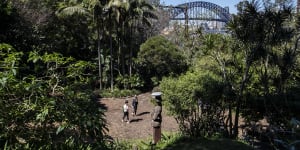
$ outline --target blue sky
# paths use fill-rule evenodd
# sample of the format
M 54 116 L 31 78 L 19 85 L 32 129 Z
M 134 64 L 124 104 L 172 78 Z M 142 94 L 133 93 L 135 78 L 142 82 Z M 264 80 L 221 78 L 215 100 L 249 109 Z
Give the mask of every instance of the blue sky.
M 237 11 L 235 5 L 239 3 L 242 0 L 201 0 L 199 1 L 204 1 L 213 3 L 219 5 L 219 6 L 224 7 L 228 6 L 229 8 L 229 12 L 232 13 L 236 13 Z M 176 5 L 189 2 L 198 1 L 200 0 L 160 0 L 161 4 L 170 5 L 176 6 Z

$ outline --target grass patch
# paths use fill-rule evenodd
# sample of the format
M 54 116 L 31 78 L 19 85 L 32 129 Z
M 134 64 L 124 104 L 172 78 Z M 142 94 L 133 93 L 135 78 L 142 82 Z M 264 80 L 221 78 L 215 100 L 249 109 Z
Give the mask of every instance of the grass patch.
M 182 134 L 174 133 L 164 133 L 163 132 L 161 141 L 154 146 L 150 145 L 151 139 L 152 138 L 150 138 L 146 140 L 140 140 L 116 141 L 114 149 L 130 150 L 134 149 L 143 150 L 221 150 L 219 149 L 226 150 L 253 150 L 254 148 L 244 143 L 240 142 L 236 140 L 220 138 L 209 139 L 207 138 L 193 138 L 180 135 Z
M 181 137 L 181 138 L 171 145 L 166 146 L 164 149 L 165 150 L 209 150 L 221 150 L 219 149 L 228 150 L 236 150 L 240 149 L 247 150 L 252 150 L 254 149 L 250 146 L 238 141 L 229 139 L 225 139 L 221 138 L 217 139 L 197 138 Z

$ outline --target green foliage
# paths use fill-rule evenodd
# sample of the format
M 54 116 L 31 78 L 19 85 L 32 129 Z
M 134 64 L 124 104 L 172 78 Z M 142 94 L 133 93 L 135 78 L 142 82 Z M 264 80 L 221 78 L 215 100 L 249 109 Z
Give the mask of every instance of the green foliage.
M 140 88 L 144 86 L 144 82 L 138 74 L 135 74 L 131 76 L 126 75 L 124 76 L 121 75 L 116 78 L 116 85 L 118 88 L 129 89 L 136 89 Z
M 294 26 L 295 20 L 293 17 L 293 9 L 287 1 L 282 2 L 279 7 L 271 2 L 264 3 L 263 10 L 259 1 L 244 1 L 239 3 L 238 7 L 239 13 L 233 16 L 227 27 L 232 33 L 233 38 L 243 46 L 239 50 L 244 53 L 244 61 L 241 70 L 242 73 L 238 88 L 239 92 L 237 93 L 234 129 L 235 136 L 237 136 L 238 130 L 238 119 L 241 111 L 245 115 L 248 121 L 257 121 L 260 117 L 267 116 L 270 123 L 278 119 L 277 124 L 283 124 L 287 125 L 287 121 L 291 116 L 284 112 L 289 109 L 289 101 L 295 101 L 287 95 L 288 87 L 286 84 L 289 79 L 293 80 L 293 78 L 289 72 L 290 72 L 295 64 L 296 52 L 298 40 L 294 41 L 294 39 L 298 29 Z M 255 112 L 262 115 L 254 115 Z M 283 120 L 280 116 L 285 116 Z M 248 119 L 252 117 L 253 120 Z M 276 106 L 280 103 L 279 107 Z
M 169 133 L 163 132 L 162 135 L 161 139 L 156 145 L 152 145 L 151 142 L 152 139 L 140 140 L 121 140 L 123 141 L 116 140 L 114 141 L 112 149 L 119 150 L 124 150 L 137 149 L 141 150 L 158 149 L 164 149 L 169 146 L 177 143 L 180 138 L 182 138 L 182 135 L 178 133 Z
M 9 45 L 4 43 L 2 45 L 0 42 L 0 60 L 1 64 L 0 67 L 1 73 L 3 76 L 4 77 L 0 80 L 3 86 L 7 80 L 7 78 L 11 78 L 16 75 L 20 59 L 23 54 L 22 52 L 16 52 L 16 51 L 13 47 Z
M 186 60 L 176 47 L 175 45 L 170 42 L 162 36 L 156 36 L 149 39 L 143 44 L 141 46 L 137 59 L 137 63 L 139 67 L 139 71 L 145 80 L 147 84 L 152 83 L 148 80 L 155 76 L 158 80 L 160 80 L 165 76 L 175 75 L 175 76 L 185 72 L 187 69 L 187 65 Z
M 177 139 L 175 143 L 164 148 L 166 150 L 179 150 L 183 149 L 196 150 L 217 150 L 221 149 L 232 150 L 240 149 L 247 150 L 251 150 L 254 148 L 250 146 L 234 140 L 219 138 L 215 139 L 207 138 L 192 138 L 184 136 L 183 136 L 178 139 Z
M 99 95 L 103 97 L 125 97 L 140 93 L 132 88 L 151 87 L 159 85 L 163 77 L 170 76 L 175 78 L 164 78 L 161 85 L 161 89 L 164 93 L 165 105 L 171 114 L 175 115 L 181 126 L 182 131 L 193 136 L 220 136 L 219 122 L 228 119 L 220 114 L 225 111 L 235 109 L 239 118 L 239 109 L 246 121 L 256 121 L 266 116 L 271 126 L 284 125 L 285 129 L 290 129 L 289 121 L 291 117 L 300 118 L 298 111 L 299 106 L 300 78 L 298 38 L 299 17 L 293 13 L 293 9 L 282 1 L 279 5 L 273 5 L 270 0 L 265 2 L 262 10 L 258 1 L 243 1 L 238 6 L 239 11 L 228 24 L 233 40 L 230 36 L 214 35 L 202 35 L 199 31 L 187 39 L 183 29 L 179 25 L 175 27 L 175 35 L 172 43 L 161 36 L 151 38 L 138 49 L 140 43 L 144 41 L 150 34 L 140 28 L 146 24 L 150 25 L 150 19 L 157 18 L 150 12 L 153 8 L 143 1 L 131 1 L 127 2 L 90 0 L 81 1 L 67 0 L 63 2 L 58 0 L 49 0 L 43 1 L 35 0 L 9 1 L 0 1 L 0 41 L 10 44 L 0 43 L 0 148 L 9 149 L 103 149 L 106 126 L 103 111 L 97 104 L 97 94 L 93 93 L 97 70 L 103 74 L 101 81 L 107 86 L 109 81 L 115 81 L 118 88 L 112 91 L 108 90 L 101 90 Z M 97 52 L 102 60 L 98 59 L 102 68 L 89 61 L 95 58 Z M 222 141 L 213 142 L 203 140 L 219 149 L 219 145 Z M 120 142 L 117 147 L 124 148 L 133 148 Z M 173 138 L 164 135 L 163 139 L 173 143 Z M 191 71 L 181 76 L 188 68 L 187 64 L 192 65 Z M 197 149 L 199 145 L 192 143 L 191 149 Z M 109 69 L 109 57 L 113 68 Z M 120 70 L 120 76 L 112 71 Z M 137 56 L 134 66 L 132 59 Z M 200 147 L 212 148 L 206 145 Z M 110 70 L 113 76 L 108 75 Z
M 219 77 L 211 72 L 189 72 L 177 78 L 165 78 L 161 81 L 160 88 L 163 93 L 163 104 L 170 114 L 174 116 L 179 124 L 180 130 L 184 133 L 193 136 L 210 136 L 219 131 L 220 130 L 219 126 L 221 121 L 221 113 L 224 109 L 222 102 L 223 84 Z
M 166 133 L 164 132 L 160 141 L 155 145 L 151 145 L 151 139 L 144 140 L 128 141 L 116 141 L 112 149 L 121 150 L 132 150 L 130 149 L 148 150 L 152 149 L 159 150 L 183 150 L 181 149 L 202 150 L 215 150 L 224 149 L 224 147 L 226 147 L 225 149 L 233 150 L 238 149 L 243 149 L 248 150 L 253 149 L 253 148 L 246 144 L 244 144 L 238 141 L 228 139 L 218 138 L 193 138 L 183 135 L 179 133 Z
M 158 145 L 153 146 L 157 149 L 167 149 L 167 147 L 173 145 L 177 143 L 179 139 L 183 137 L 183 135 L 179 133 L 162 133 L 161 141 L 156 144 Z
M 139 141 L 134 141 L 129 144 L 132 145 L 132 149 L 134 147 L 142 150 L 157 149 L 162 150 L 160 149 L 165 149 L 167 147 L 176 143 L 178 139 L 179 139 L 183 136 L 181 134 L 177 133 L 171 133 L 163 132 L 162 135 L 161 139 L 156 145 L 152 145 L 151 142 L 152 139 L 143 140 Z
M 110 149 L 119 150 L 128 150 L 132 149 L 132 143 L 130 143 L 127 141 L 122 141 L 116 140 L 115 142 L 114 140 L 113 147 Z
M 28 61 L 36 65 L 42 65 L 46 68 L 44 76 L 38 76 L 18 74 L 17 70 L 20 64 L 19 61 L 21 56 L 18 52 L 14 52 L 11 46 L 1 44 L 1 50 L 2 58 L 8 66 L 12 66 L 12 68 L 1 68 L 0 78 L 2 82 L 0 89 L 0 107 L 2 108 L 0 112 L 0 128 L 1 126 L 0 139 L 1 145 L 6 144 L 6 149 L 69 149 L 87 149 L 99 147 L 105 147 L 103 138 L 107 129 L 103 111 L 98 104 L 97 100 L 93 94 L 92 89 L 88 81 L 90 77 L 82 71 L 78 71 L 76 75 L 80 80 L 74 83 L 74 76 L 68 74 L 65 67 L 70 69 L 75 66 L 81 69 L 78 64 L 83 63 L 86 68 L 88 63 L 79 62 L 74 64 L 71 58 L 66 58 L 57 53 L 40 55 L 31 53 Z M 14 69 L 17 71 L 9 71 Z
M 7 20 L 6 19 L 9 19 L 7 18 L 12 12 L 12 8 L 10 4 L 6 1 L 1 1 L 0 4 L 0 12 L 1 18 L 5 19 L 6 21 L 9 21 Z M 3 21 L 2 23 L 4 23 Z
M 85 61 L 78 61 L 73 64 L 72 64 L 68 67 L 68 71 L 67 73 L 69 78 L 73 79 L 76 82 L 90 83 L 93 76 L 95 76 L 90 72 L 93 72 L 93 70 L 96 70 L 97 66 L 93 63 Z M 90 78 L 87 78 L 88 77 Z
M 0 35 L 0 43 L 4 42 L 14 46 L 14 48 L 18 50 L 22 48 L 23 48 L 23 51 L 28 51 L 30 46 L 28 46 L 32 44 L 35 42 L 33 30 L 29 22 L 25 21 L 23 17 L 14 6 L 14 4 L 19 2 L 6 1 L 6 0 L 0 2 L 0 16 L 1 20 L 0 27 L 1 28 Z M 27 41 L 25 42 L 20 42 L 22 41 Z
M 112 92 L 110 89 L 105 89 L 100 91 L 99 93 L 100 97 L 117 97 L 115 98 L 124 97 L 133 96 L 139 94 L 140 92 L 140 91 L 133 89 L 132 90 L 128 89 L 119 89 L 115 88 Z

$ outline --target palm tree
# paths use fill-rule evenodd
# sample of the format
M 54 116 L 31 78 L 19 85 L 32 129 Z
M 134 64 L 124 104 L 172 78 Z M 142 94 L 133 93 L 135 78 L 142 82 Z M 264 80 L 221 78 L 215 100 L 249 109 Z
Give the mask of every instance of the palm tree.
M 118 44 L 118 62 L 122 69 L 118 69 L 121 70 L 121 75 L 124 76 L 125 74 L 125 60 L 126 50 L 125 46 L 126 34 L 126 29 L 125 25 L 128 17 L 129 17 L 127 12 L 128 12 L 129 7 L 129 3 L 128 1 L 124 1 L 119 5 L 118 10 L 120 13 L 118 24 L 117 32 L 118 38 L 117 40 Z
M 130 60 L 129 71 L 131 76 L 132 60 L 132 36 L 134 25 L 137 26 L 139 22 L 141 22 L 149 26 L 151 25 L 151 19 L 158 18 L 150 11 L 154 10 L 153 6 L 147 3 L 143 0 L 131 0 L 127 1 L 117 0 L 86 0 L 81 3 L 74 3 L 73 1 L 61 3 L 59 10 L 57 12 L 57 16 L 70 16 L 76 14 L 85 15 L 89 17 L 92 17 L 95 24 L 97 35 L 97 43 L 99 79 L 100 87 L 98 88 L 102 89 L 102 61 L 101 42 L 101 38 L 107 33 L 103 30 L 107 30 L 109 35 L 110 63 L 110 84 L 111 90 L 113 90 L 114 84 L 114 53 L 112 43 L 113 45 L 113 37 L 114 31 L 119 32 L 117 39 L 116 37 L 119 47 L 119 51 L 122 61 L 122 66 L 123 74 L 125 74 L 125 66 L 124 53 L 120 48 L 124 48 L 124 44 L 126 37 L 126 28 L 130 29 L 129 37 Z M 122 26 L 118 29 L 118 26 Z
M 133 42 L 132 44 L 133 38 L 133 33 L 135 33 L 139 22 L 145 24 L 150 27 L 151 26 L 151 22 L 153 19 L 157 19 L 157 17 L 154 13 L 155 8 L 150 4 L 143 0 L 129 0 L 130 5 L 129 3 L 128 15 L 127 26 L 130 30 L 129 37 L 129 47 L 130 51 L 129 64 L 129 76 L 133 75 L 132 74 L 132 66 L 133 48 Z
M 252 64 L 255 59 L 255 53 L 262 49 L 260 49 L 262 45 L 261 41 L 263 40 L 262 35 L 263 31 L 263 26 L 262 17 L 260 13 L 259 12 L 259 3 L 254 1 L 253 0 L 250 4 L 248 1 L 245 1 L 240 3 L 239 8 L 240 9 L 238 15 L 234 15 L 232 20 L 228 23 L 228 29 L 233 32 L 232 33 L 235 38 L 240 41 L 245 45 L 245 66 L 244 73 L 242 79 L 240 83 L 238 95 L 236 102 L 236 112 L 234 126 L 234 133 L 230 133 L 230 135 L 237 136 L 238 134 L 238 124 L 240 109 L 240 107 L 242 99 L 242 95 L 247 82 L 249 77 L 249 71 Z
M 255 61 L 261 60 L 264 68 L 263 74 L 267 77 L 267 72 L 270 55 L 272 52 L 272 48 L 281 44 L 289 40 L 292 34 L 291 30 L 287 28 L 285 22 L 291 15 L 291 7 L 283 7 L 279 9 L 275 9 L 265 6 L 266 8 L 264 10 L 260 10 L 260 5 L 258 1 L 251 1 L 253 2 L 243 1 L 238 6 L 239 13 L 233 16 L 233 18 L 228 24 L 228 28 L 237 41 L 242 43 L 244 48 L 245 60 L 242 81 L 240 82 L 238 96 L 236 102 L 236 112 L 234 126 L 234 131 L 233 135 L 237 137 L 238 131 L 238 124 L 240 109 L 241 101 L 243 100 L 243 96 L 244 90 L 249 79 L 250 75 L 249 71 Z M 265 95 L 269 94 L 268 93 L 268 89 L 267 78 L 264 87 L 265 85 Z
M 126 41 L 128 41 L 127 46 L 129 45 L 130 54 L 129 59 L 129 73 L 131 77 L 132 60 L 131 62 L 132 56 L 132 32 L 134 23 L 135 23 L 137 27 L 137 22 L 141 21 L 149 26 L 151 25 L 150 20 L 148 19 L 154 18 L 158 18 L 150 11 L 154 10 L 153 6 L 149 4 L 142 0 L 131 0 L 127 1 L 113 0 L 114 1 L 110 1 L 110 3 L 107 8 L 109 9 L 110 15 L 110 21 L 108 21 L 110 25 L 109 29 L 110 33 L 110 37 L 111 37 L 112 31 L 114 28 L 116 32 L 117 30 L 117 36 L 116 41 L 118 44 L 118 52 L 114 54 L 118 54 L 118 61 L 120 66 L 121 64 L 121 75 L 125 75 L 126 74 L 125 67 L 125 61 L 126 63 L 125 57 L 127 52 L 125 47 Z M 112 59 L 111 60 L 110 66 L 111 74 L 111 88 L 113 88 L 113 70 L 116 68 L 113 68 L 113 63 Z M 110 49 L 111 51 L 111 58 L 113 59 L 112 45 Z M 112 43 L 112 38 L 111 38 L 110 43 Z
M 121 12 L 120 10 L 122 10 L 123 4 L 121 1 L 122 0 L 110 0 L 108 4 L 106 5 L 105 9 L 107 10 L 108 14 L 107 26 L 109 31 L 110 42 L 110 86 L 112 91 L 114 88 L 114 63 L 113 58 L 114 58 L 113 54 L 112 39 L 113 29 L 116 29 L 118 24 L 120 20 Z
M 96 24 L 97 38 L 97 46 L 98 62 L 99 80 L 99 88 L 101 91 L 102 87 L 102 78 L 103 80 L 102 73 L 102 61 L 101 44 L 101 38 L 103 33 L 102 28 L 103 30 L 103 24 L 105 11 L 104 8 L 103 1 L 102 3 L 98 0 L 90 0 L 89 3 L 89 7 L 91 11 L 92 9 L 93 15 L 93 19 Z
M 85 15 L 89 17 L 92 17 L 95 24 L 97 35 L 97 46 L 99 73 L 99 84 L 100 84 L 99 88 L 102 89 L 102 61 L 101 42 L 101 38 L 105 34 L 102 29 L 107 29 L 111 32 L 109 32 L 110 36 L 110 57 L 111 83 L 111 89 L 113 89 L 113 60 L 112 39 L 112 28 L 111 24 L 114 24 L 114 22 L 111 18 L 114 16 L 116 21 L 120 20 L 119 19 L 120 14 L 117 10 L 116 8 L 119 7 L 120 1 L 118 0 L 87 0 L 80 3 L 74 3 L 73 1 L 61 3 L 60 7 L 56 14 L 59 16 L 70 16 L 76 14 Z
M 101 2 L 98 0 L 88 0 L 85 2 L 79 3 L 73 2 L 75 1 L 65 2 L 59 3 L 59 8 L 56 12 L 57 16 L 62 17 L 71 16 L 75 14 L 83 15 L 88 17 L 92 17 L 96 27 L 97 35 L 97 48 L 98 56 L 99 84 L 99 88 L 101 91 L 102 87 L 102 63 L 101 44 L 101 36 L 103 25 L 105 11 L 104 9 L 104 5 L 107 4 L 103 1 Z M 85 6 L 86 2 L 88 5 L 87 9 Z

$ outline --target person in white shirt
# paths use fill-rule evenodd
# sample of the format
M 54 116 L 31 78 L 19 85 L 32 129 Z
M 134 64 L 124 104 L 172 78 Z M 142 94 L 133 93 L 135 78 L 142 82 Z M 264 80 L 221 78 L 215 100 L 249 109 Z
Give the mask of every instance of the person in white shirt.
M 123 106 L 123 115 L 122 122 L 126 121 L 124 119 L 126 118 L 128 120 L 126 120 L 128 124 L 130 122 L 129 117 L 129 110 L 128 101 L 126 98 L 125 103 Z

